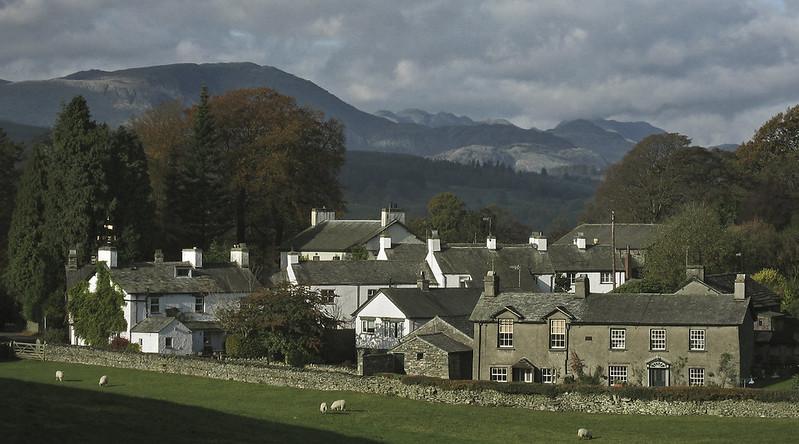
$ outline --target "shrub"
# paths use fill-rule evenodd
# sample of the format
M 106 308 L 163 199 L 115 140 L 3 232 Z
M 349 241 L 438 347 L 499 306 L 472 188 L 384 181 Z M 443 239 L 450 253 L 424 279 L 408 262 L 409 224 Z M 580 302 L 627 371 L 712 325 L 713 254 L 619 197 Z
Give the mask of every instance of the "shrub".
M 67 334 L 65 329 L 53 328 L 49 328 L 39 335 L 39 338 L 44 342 L 51 344 L 67 344 Z
M 226 354 L 235 357 L 239 357 L 239 354 L 241 341 L 239 337 L 235 335 L 228 335 L 225 340 L 225 350 Z
M 792 387 L 794 391 L 799 391 L 799 374 L 795 374 L 791 379 L 792 379 Z
M 14 358 L 14 355 L 11 349 L 11 347 L 9 343 L 4 342 L 0 342 L 0 361 L 7 360 Z
M 121 337 L 115 337 L 110 341 L 109 348 L 110 350 L 119 352 L 122 351 L 126 351 L 131 343 L 125 338 Z
M 140 344 L 136 343 L 129 343 L 125 350 L 125 352 L 132 353 L 137 353 L 141 352 Z

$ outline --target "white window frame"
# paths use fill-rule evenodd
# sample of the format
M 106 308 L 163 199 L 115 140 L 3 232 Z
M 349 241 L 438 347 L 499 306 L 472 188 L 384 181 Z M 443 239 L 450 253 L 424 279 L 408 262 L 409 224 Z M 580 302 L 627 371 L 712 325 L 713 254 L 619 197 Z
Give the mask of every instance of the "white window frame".
M 613 282 L 613 273 L 611 272 L 600 272 L 600 283 L 603 284 L 612 284 Z
M 608 379 L 609 385 L 613 385 L 615 383 L 628 383 L 628 371 L 627 366 L 621 365 L 608 365 Z
M 395 319 L 383 319 L 381 324 L 384 335 L 386 337 L 396 338 L 399 339 L 403 337 L 404 329 L 404 321 Z
M 550 322 L 549 349 L 553 349 L 558 349 L 556 350 L 566 349 L 566 321 L 562 319 L 551 319 Z
M 512 319 L 499 319 L 497 327 L 497 343 L 499 348 L 513 348 L 513 331 L 514 323 Z
M 375 334 L 375 319 L 373 318 L 362 318 L 361 321 L 361 333 L 368 334 Z
M 530 383 L 534 382 L 534 374 L 533 369 L 525 368 L 512 368 L 513 376 L 513 382 L 519 382 Z
M 705 386 L 705 368 L 688 368 L 688 378 L 689 386 Z
M 611 350 L 626 350 L 626 329 L 620 328 L 610 328 L 610 346 Z
M 650 351 L 667 351 L 667 337 L 665 329 L 650 329 Z
M 508 382 L 508 367 L 490 367 L 490 380 L 496 382 L 504 382 L 504 383 Z
M 541 382 L 545 384 L 554 384 L 556 377 L 554 368 L 541 368 Z
M 149 312 L 153 314 L 157 314 L 161 313 L 160 308 L 160 297 L 149 297 L 148 299 L 148 306 Z M 155 307 L 155 310 L 153 310 L 153 307 Z
M 689 329 L 689 351 L 706 351 L 706 330 L 702 329 Z
M 204 305 L 205 300 L 203 296 L 195 296 L 194 311 L 198 313 L 203 313 L 205 310 L 205 303 Z M 198 309 L 199 306 L 199 311 Z

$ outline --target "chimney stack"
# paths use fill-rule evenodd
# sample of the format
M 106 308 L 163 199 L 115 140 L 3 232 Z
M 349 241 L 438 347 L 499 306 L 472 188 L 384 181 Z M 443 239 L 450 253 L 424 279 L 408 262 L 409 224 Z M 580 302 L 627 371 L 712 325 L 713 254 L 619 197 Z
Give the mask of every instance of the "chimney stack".
M 395 220 L 397 220 L 405 225 L 405 214 L 404 210 L 394 207 L 389 208 L 381 208 L 381 226 L 385 227 Z
M 585 299 L 590 292 L 590 285 L 588 277 L 584 276 L 579 276 L 575 278 L 574 289 L 574 293 L 578 298 Z
M 293 250 L 287 254 L 287 259 L 288 265 L 298 264 L 300 262 L 299 257 L 299 253 Z
M 160 249 L 156 249 L 154 253 L 154 263 L 157 264 L 162 264 L 164 261 L 164 255 L 162 250 Z
M 484 282 L 484 297 L 496 297 L 499 293 L 499 277 L 493 270 L 489 270 L 486 275 Z
M 328 210 L 323 207 L 322 209 L 312 208 L 310 215 L 310 221 L 312 228 L 322 222 L 329 220 L 336 220 L 336 216 L 335 211 Z
M 379 250 L 378 254 L 376 258 L 378 260 L 388 260 L 386 249 L 387 250 L 392 248 L 392 241 L 390 235 L 386 234 L 387 233 L 382 233 L 379 238 Z
M 249 250 L 245 243 L 242 243 L 234 245 L 230 252 L 230 262 L 235 263 L 241 268 L 249 268 Z
M 688 265 L 686 268 L 686 278 L 689 279 L 695 278 L 701 281 L 704 281 L 705 277 L 704 267 L 701 265 Z
M 486 241 L 486 245 L 487 249 L 492 250 L 496 250 L 497 248 L 497 243 L 496 238 L 492 235 L 488 235 Z
M 430 238 L 429 237 L 427 241 L 428 247 L 428 252 L 441 252 L 441 242 L 438 236 L 438 230 L 432 230 Z
M 543 252 L 547 251 L 547 238 L 543 236 L 543 232 L 533 232 L 530 236 L 529 243 L 535 247 L 539 251 Z
M 188 249 L 182 249 L 182 261 L 191 263 L 192 267 L 197 268 L 203 268 L 203 249 L 196 247 Z
M 430 282 L 426 277 L 424 271 L 421 271 L 418 279 L 417 280 L 417 286 L 421 291 L 425 292 L 429 291 L 429 286 Z
M 737 274 L 734 286 L 734 300 L 738 301 L 742 301 L 746 299 L 746 281 L 747 277 L 746 274 Z
M 586 239 L 583 232 L 579 232 L 574 240 L 574 244 L 576 245 L 578 249 L 585 250 L 586 248 Z
M 77 250 L 75 249 L 70 249 L 69 251 L 67 267 L 68 270 L 74 271 L 78 269 L 78 265 Z
M 105 245 L 98 248 L 97 261 L 100 262 L 105 262 L 109 268 L 117 268 L 118 264 L 117 262 L 118 260 L 117 251 L 115 247 L 109 245 Z

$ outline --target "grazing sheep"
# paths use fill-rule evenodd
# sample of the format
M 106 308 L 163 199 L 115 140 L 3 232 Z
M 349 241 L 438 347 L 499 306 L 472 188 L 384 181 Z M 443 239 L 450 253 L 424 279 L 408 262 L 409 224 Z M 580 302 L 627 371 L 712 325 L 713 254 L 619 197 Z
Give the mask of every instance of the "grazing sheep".
M 106 386 L 108 383 L 108 378 L 106 375 L 102 375 L 99 381 L 99 386 Z
M 57 370 L 59 371 L 56 371 L 55 376 L 57 381 L 61 382 L 63 381 L 63 377 L 64 375 L 62 371 L 61 370 Z
M 326 403 L 324 402 L 322 402 L 320 406 L 320 411 L 323 415 L 324 414 L 328 411 L 328 407 Z
M 577 435 L 580 440 L 585 439 L 590 440 L 592 439 L 592 435 L 591 431 L 585 428 L 579 428 L 578 431 Z
M 342 411 L 346 410 L 346 401 L 344 400 L 338 400 L 336 401 L 335 401 L 331 404 L 330 409 L 332 411 Z

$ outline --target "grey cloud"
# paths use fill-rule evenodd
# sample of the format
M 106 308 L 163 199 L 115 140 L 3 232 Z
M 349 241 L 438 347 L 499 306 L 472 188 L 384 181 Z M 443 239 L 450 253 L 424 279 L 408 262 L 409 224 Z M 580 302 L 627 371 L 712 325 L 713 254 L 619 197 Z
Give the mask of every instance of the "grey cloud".
M 754 0 L 743 2 L 713 1 L 509 1 L 481 2 L 469 0 L 347 1 L 136 1 L 0 0 L 0 42 L 0 78 L 16 80 L 53 77 L 88 68 L 109 69 L 176 62 L 247 61 L 272 65 L 313 81 L 349 102 L 368 111 L 417 107 L 435 111 L 445 110 L 478 118 L 508 118 L 519 124 L 546 127 L 559 120 L 586 116 L 641 119 L 690 135 L 699 144 L 744 141 L 769 116 L 799 101 L 799 9 L 795 1 Z

